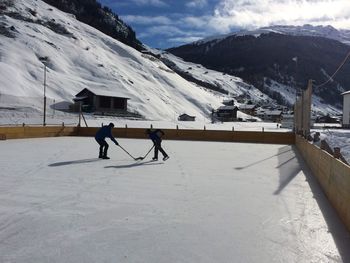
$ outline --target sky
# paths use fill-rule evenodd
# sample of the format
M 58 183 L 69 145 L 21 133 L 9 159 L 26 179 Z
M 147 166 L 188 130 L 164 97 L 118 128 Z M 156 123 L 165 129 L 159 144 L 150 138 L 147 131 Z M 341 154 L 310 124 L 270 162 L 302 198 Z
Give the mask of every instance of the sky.
M 302 25 L 306 24 L 319 25 L 331 25 L 337 28 L 350 29 L 350 0 L 186 0 L 100 0 L 101 3 L 111 8 L 120 18 L 134 29 L 138 38 L 145 44 L 151 47 L 164 49 L 195 41 L 212 36 L 226 34 L 240 30 L 254 29 L 265 26 L 276 25 Z

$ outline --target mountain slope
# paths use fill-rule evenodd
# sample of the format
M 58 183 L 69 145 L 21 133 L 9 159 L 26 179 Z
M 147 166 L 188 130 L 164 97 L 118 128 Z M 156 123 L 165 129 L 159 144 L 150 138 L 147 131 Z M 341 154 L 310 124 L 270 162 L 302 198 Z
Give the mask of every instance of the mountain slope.
M 220 106 L 223 98 L 222 94 L 210 91 L 188 82 L 175 73 L 156 58 L 146 55 L 107 36 L 95 29 L 76 20 L 74 16 L 62 12 L 39 0 L 18 0 L 11 6 L 1 9 L 0 24 L 0 69 L 2 73 L 0 77 L 0 107 L 20 108 L 24 105 L 33 110 L 41 111 L 42 107 L 44 68 L 43 60 L 47 66 L 47 85 L 46 95 L 49 100 L 57 102 L 71 102 L 74 95 L 84 88 L 92 87 L 107 91 L 114 91 L 123 96 L 131 98 L 129 102 L 130 111 L 138 112 L 146 118 L 168 120 L 182 113 L 191 114 L 203 119 L 208 117 L 212 109 Z
M 96 2 L 96 0 L 72 0 L 68 1 L 64 0 L 42 0 L 45 2 L 61 10 L 75 15 L 78 20 L 89 25 L 114 38 L 126 44 L 139 50 L 143 50 L 144 49 L 142 44 L 136 37 L 135 33 L 130 26 L 126 25 L 117 15 L 113 13 L 111 9 L 107 7 L 102 7 L 100 3 Z
M 306 85 L 308 79 L 313 79 L 318 84 L 322 83 L 329 78 L 349 51 L 349 46 L 334 40 L 320 37 L 285 35 L 274 33 L 268 33 L 255 36 L 249 35 L 235 36 L 231 36 L 221 39 L 212 40 L 208 42 L 198 42 L 176 48 L 169 49 L 168 51 L 175 55 L 192 62 L 202 64 L 209 68 L 241 77 L 245 81 L 252 84 L 263 92 L 268 93 L 270 89 L 270 83 L 274 81 L 294 89 L 296 80 L 298 89 L 303 89 Z M 341 109 L 341 97 L 340 93 L 344 91 L 344 87 L 350 87 L 350 80 L 347 73 L 350 69 L 350 64 L 346 64 L 338 74 L 334 81 L 321 88 L 315 88 L 314 93 L 326 104 L 330 104 Z M 292 59 L 298 57 L 297 69 L 296 64 Z

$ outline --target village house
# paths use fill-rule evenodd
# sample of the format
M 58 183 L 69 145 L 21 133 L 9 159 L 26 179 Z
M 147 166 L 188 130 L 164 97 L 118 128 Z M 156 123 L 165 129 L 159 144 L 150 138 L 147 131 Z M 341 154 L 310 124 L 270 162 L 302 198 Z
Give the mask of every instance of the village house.
M 257 106 L 253 104 L 243 104 L 239 106 L 239 110 L 245 113 L 250 115 L 255 116 L 255 112 L 257 108 Z
M 280 110 L 262 110 L 257 113 L 257 117 L 261 118 L 262 120 L 276 122 L 281 122 L 282 118 L 282 111 Z
M 196 116 L 195 118 L 195 116 L 191 116 L 187 114 L 183 114 L 179 116 L 178 119 L 180 121 L 195 121 Z
M 222 106 L 218 108 L 215 113 L 214 112 L 216 118 L 221 121 L 225 122 L 226 121 L 236 121 L 237 119 L 237 115 L 238 107 L 236 106 Z
M 89 112 L 114 113 L 115 112 L 127 112 L 127 102 L 129 98 L 119 95 L 117 92 L 104 90 L 95 88 L 85 88 L 77 94 L 74 99 L 75 103 L 74 110 L 79 110 L 81 104 L 82 111 Z
M 222 103 L 227 106 L 233 106 L 234 104 L 234 100 L 232 99 L 224 99 Z

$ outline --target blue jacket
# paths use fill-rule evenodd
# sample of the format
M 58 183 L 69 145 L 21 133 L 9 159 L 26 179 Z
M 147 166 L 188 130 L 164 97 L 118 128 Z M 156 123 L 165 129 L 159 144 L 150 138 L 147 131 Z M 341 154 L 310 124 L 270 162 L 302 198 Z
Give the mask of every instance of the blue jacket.
M 154 142 L 158 143 L 162 141 L 162 139 L 161 139 L 164 134 L 165 133 L 161 130 L 158 129 L 149 133 L 149 138 Z
M 103 140 L 107 137 L 111 139 L 113 142 L 117 144 L 117 142 L 113 136 L 112 133 L 112 128 L 109 126 L 104 126 L 100 128 L 97 132 L 95 136 L 95 139 L 98 140 Z

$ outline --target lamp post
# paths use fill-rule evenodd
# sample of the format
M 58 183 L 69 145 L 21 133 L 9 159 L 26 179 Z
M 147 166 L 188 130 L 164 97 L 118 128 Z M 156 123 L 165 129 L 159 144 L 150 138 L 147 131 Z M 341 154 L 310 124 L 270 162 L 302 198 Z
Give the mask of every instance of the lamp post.
M 44 62 L 44 106 L 43 121 L 43 126 L 46 126 L 46 65 Z
M 297 80 L 297 67 L 298 57 L 295 57 L 291 59 L 295 62 L 296 65 L 295 70 L 295 82 L 294 80 L 295 86 L 295 96 L 294 111 L 293 109 L 294 115 L 294 125 L 293 130 L 296 134 L 297 132 L 297 118 L 296 114 L 297 112 L 297 107 L 296 109 L 298 95 Z

